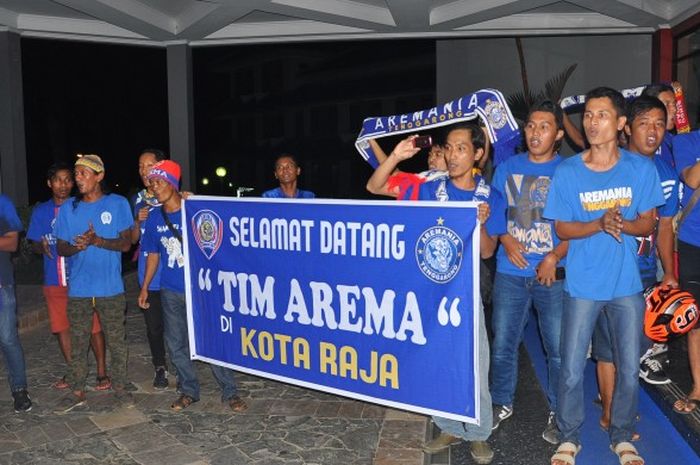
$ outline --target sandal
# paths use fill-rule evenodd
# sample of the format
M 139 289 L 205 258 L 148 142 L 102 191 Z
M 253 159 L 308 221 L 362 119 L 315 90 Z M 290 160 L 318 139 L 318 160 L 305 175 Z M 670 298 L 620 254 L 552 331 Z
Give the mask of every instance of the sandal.
M 186 394 L 182 394 L 170 407 L 173 411 L 178 412 L 185 409 L 193 403 L 198 401 L 194 399 L 194 398 Z
M 236 395 L 228 399 L 228 404 L 232 411 L 235 412 L 242 412 L 248 409 L 248 405 L 238 396 Z
M 620 465 L 629 465 L 634 462 L 636 462 L 640 465 L 644 465 L 645 461 L 642 457 L 638 455 L 638 451 L 636 449 L 631 443 L 627 442 L 621 442 L 614 446 L 614 448 L 612 444 L 610 448 L 619 458 Z
M 676 401 L 673 405 L 673 410 L 677 413 L 684 415 L 690 414 L 694 412 L 698 406 L 698 403 L 700 403 L 700 399 L 695 399 L 687 396 L 683 398 Z
M 65 374 L 64 376 L 52 384 L 53 389 L 62 390 L 69 388 L 70 386 L 66 381 L 66 379 Z
M 97 376 L 96 379 L 96 384 L 94 389 L 97 391 L 104 391 L 108 390 L 112 388 L 112 384 L 111 380 L 109 376 L 105 375 L 106 376 Z
M 554 462 L 557 461 L 564 463 L 566 465 L 575 465 L 575 456 L 579 453 L 581 449 L 581 445 L 577 445 L 571 442 L 563 442 L 557 447 L 555 454 L 551 457 L 550 461 L 551 465 L 555 465 Z

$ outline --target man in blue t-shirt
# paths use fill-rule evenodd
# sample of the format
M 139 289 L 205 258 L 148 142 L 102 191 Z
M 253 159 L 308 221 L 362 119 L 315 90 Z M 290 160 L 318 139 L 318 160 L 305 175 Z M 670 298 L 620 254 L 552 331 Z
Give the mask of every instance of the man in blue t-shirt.
M 676 161 L 676 170 L 683 184 L 683 193 L 681 202 L 682 214 L 678 235 L 679 281 L 681 289 L 688 291 L 700 302 L 700 202 L 698 198 L 700 188 L 700 131 L 694 131 L 689 133 L 676 135 L 674 139 L 673 153 Z M 700 404 L 700 326 L 696 325 L 688 335 L 688 357 L 693 383 L 692 390 L 682 399 L 675 402 L 674 410 L 683 414 L 692 413 Z
M 68 260 L 57 252 L 55 229 L 56 219 L 60 208 L 70 196 L 74 184 L 72 172 L 68 166 L 62 163 L 54 163 L 47 172 L 47 184 L 51 190 L 53 196 L 48 200 L 35 206 L 32 213 L 27 234 L 34 252 L 43 255 L 44 281 L 43 291 L 48 310 L 51 332 L 56 334 L 61 352 L 67 364 L 71 362 L 71 336 L 67 312 L 68 302 Z M 104 336 L 97 313 L 93 313 L 90 346 L 95 357 L 97 370 L 96 390 L 106 390 L 111 388 L 111 381 L 106 374 L 105 347 Z M 57 389 L 65 389 L 69 387 L 65 375 L 52 385 Z
M 13 396 L 15 413 L 26 412 L 32 410 L 32 403 L 27 391 L 25 360 L 17 328 L 17 313 L 14 283 L 14 272 L 10 257 L 11 253 L 17 250 L 19 242 L 19 233 L 23 230 L 23 226 L 11 201 L 6 195 L 0 193 L 0 347 L 5 358 L 8 382 Z
M 315 194 L 310 191 L 299 190 L 297 185 L 299 175 L 301 174 L 301 170 L 295 157 L 289 154 L 281 154 L 275 161 L 274 176 L 279 182 L 280 187 L 263 192 L 262 197 L 267 198 L 297 198 L 310 199 L 315 198 Z
M 557 148 L 564 134 L 561 108 L 552 101 L 546 100 L 535 103 L 531 108 L 524 129 L 528 151 L 505 160 L 496 169 L 491 185 L 507 199 L 507 233 L 500 236 L 501 246 L 497 253 L 497 269 L 494 283 L 492 328 L 494 336 L 492 345 L 491 388 L 493 404 L 493 430 L 513 414 L 513 403 L 518 373 L 518 353 L 523 331 L 529 318 L 530 308 L 534 303 L 547 362 L 548 374 L 547 395 L 550 407 L 547 425 L 542 435 L 545 440 L 556 445 L 558 441 L 555 417 L 559 376 L 561 361 L 559 349 L 563 298 L 563 260 L 568 247 L 567 241 L 560 241 L 554 231 L 554 222 L 542 217 L 550 183 L 555 170 L 561 161 Z
M 678 284 L 673 268 L 673 255 L 674 243 L 672 219 L 678 210 L 678 179 L 673 169 L 657 155 L 657 151 L 664 138 L 667 118 L 665 105 L 656 97 L 640 96 L 629 105 L 625 130 L 629 140 L 628 149 L 653 160 L 661 182 L 665 203 L 657 208 L 658 226 L 649 236 L 636 237 L 639 269 L 643 289 L 657 283 L 657 250 L 663 269 L 663 277 L 661 285 L 676 288 Z M 603 412 L 600 422 L 601 428 L 608 430 L 610 421 L 615 375 L 611 340 L 607 319 L 602 315 L 598 320 L 593 337 L 593 358 L 597 360 L 596 368 Z M 652 384 L 666 384 L 672 382 L 666 375 L 660 362 L 651 356 L 649 348 L 651 343 L 640 327 L 642 341 L 639 377 Z
M 163 160 L 152 167 L 148 177 L 151 189 L 161 205 L 151 211 L 145 225 L 141 243 L 143 250 L 147 255 L 145 275 L 138 298 L 139 306 L 149 312 L 149 291 L 151 282 L 162 260 L 160 279 L 161 299 L 163 310 L 165 343 L 168 349 L 171 361 L 177 371 L 180 396 L 171 405 L 172 411 L 181 411 L 200 399 L 200 387 L 193 361 L 190 358 L 187 316 L 185 296 L 184 259 L 182 243 L 181 204 L 182 198 L 179 192 L 180 166 L 172 160 Z M 218 365 L 210 364 L 212 372 L 222 390 L 222 401 L 227 402 L 232 411 L 241 412 L 247 409 L 247 405 L 238 395 L 233 371 Z
M 105 193 L 102 186 L 105 174 L 105 168 L 100 156 L 90 154 L 81 156 L 76 162 L 74 172 L 79 195 L 64 202 L 59 210 L 55 231 L 59 256 L 71 257 L 68 281 L 68 315 L 72 336 L 71 359 L 67 381 L 73 391 L 60 400 L 55 412 L 59 414 L 66 413 L 86 403 L 85 382 L 88 374 L 87 351 L 89 344 L 93 313 L 98 313 L 111 357 L 112 386 L 116 397 L 128 406 L 133 406 L 133 398 L 127 390 L 127 373 L 128 351 L 125 333 L 125 317 L 126 303 L 121 272 L 121 255 L 130 249 L 129 231 L 133 222 L 128 201 L 122 196 Z
M 583 374 L 592 334 L 599 315 L 603 313 L 608 320 L 617 366 L 617 373 L 609 434 L 612 449 L 620 458 L 624 457 L 631 465 L 642 462 L 631 442 L 637 413 L 639 357 L 644 306 L 635 237 L 651 234 L 656 224 L 656 207 L 664 203 L 659 177 L 651 160 L 634 154 L 618 147 L 618 135 L 626 123 L 624 98 L 617 90 L 601 87 L 587 92 L 583 121 L 584 132 L 590 145 L 589 149 L 562 162 L 556 170 L 548 195 L 544 216 L 554 220 L 556 231 L 560 239 L 569 241 L 566 265 L 565 299 L 561 331 L 561 354 L 562 360 L 556 416 L 561 441 L 551 461 L 552 465 L 570 464 L 580 448 L 580 431 L 584 418 Z
M 505 217 L 505 202 L 497 190 L 493 189 L 479 176 L 473 176 L 473 165 L 484 156 L 485 136 L 481 128 L 473 122 L 451 125 L 445 141 L 444 149 L 448 172 L 447 176 L 420 184 L 417 198 L 421 200 L 454 201 L 480 201 L 478 210 L 481 258 L 491 257 L 496 249 L 498 237 L 506 232 Z M 436 453 L 464 440 L 470 442 L 470 453 L 477 463 L 486 464 L 491 463 L 494 453 L 486 441 L 490 437 L 492 426 L 492 406 L 488 383 L 489 371 L 489 346 L 484 321 L 483 308 L 480 308 L 477 328 L 479 341 L 479 385 L 480 397 L 479 426 L 471 425 L 441 417 L 433 417 L 433 421 L 442 431 L 439 436 L 424 445 L 423 450 L 427 453 Z M 413 145 L 414 135 L 400 141 L 384 162 L 375 170 L 368 183 L 377 186 L 386 186 L 389 178 L 399 163 L 414 156 L 421 150 Z M 406 198 L 412 198 L 410 189 L 406 194 Z

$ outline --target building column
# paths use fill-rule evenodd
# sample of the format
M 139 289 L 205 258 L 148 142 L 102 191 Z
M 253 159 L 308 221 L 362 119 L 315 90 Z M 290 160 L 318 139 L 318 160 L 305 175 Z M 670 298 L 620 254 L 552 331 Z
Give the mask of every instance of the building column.
M 652 59 L 652 82 L 670 82 L 673 77 L 673 36 L 671 28 L 663 28 L 656 31 L 653 35 L 652 48 L 653 46 Z
M 17 206 L 24 206 L 28 204 L 28 191 L 24 118 L 22 72 L 21 49 L 20 36 L 17 32 L 5 31 L 0 31 L 0 191 L 9 196 Z
M 180 165 L 182 170 L 181 177 L 181 186 L 183 190 L 194 191 L 196 184 L 194 117 L 192 72 L 192 56 L 191 47 L 186 43 L 167 45 L 167 74 L 168 96 L 169 133 L 170 157 Z

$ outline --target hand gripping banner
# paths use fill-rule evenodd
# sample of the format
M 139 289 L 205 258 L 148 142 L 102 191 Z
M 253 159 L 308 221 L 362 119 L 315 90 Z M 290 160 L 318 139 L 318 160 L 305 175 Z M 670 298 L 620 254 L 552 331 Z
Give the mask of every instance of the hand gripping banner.
M 494 89 L 483 89 L 429 109 L 416 111 L 411 113 L 379 117 L 371 117 L 364 120 L 362 129 L 356 140 L 355 146 L 365 160 L 376 169 L 378 162 L 368 140 L 400 134 L 413 134 L 462 121 L 480 118 L 486 127 L 489 138 L 494 148 L 494 164 L 496 165 L 514 154 L 520 142 L 520 135 L 517 123 L 512 114 L 502 93 Z
M 302 200 L 204 197 L 195 195 L 183 203 L 186 295 L 192 358 L 279 381 L 403 409 L 476 424 L 479 410 L 479 356 L 476 329 L 479 323 L 478 265 L 479 239 L 475 202 L 425 202 Z

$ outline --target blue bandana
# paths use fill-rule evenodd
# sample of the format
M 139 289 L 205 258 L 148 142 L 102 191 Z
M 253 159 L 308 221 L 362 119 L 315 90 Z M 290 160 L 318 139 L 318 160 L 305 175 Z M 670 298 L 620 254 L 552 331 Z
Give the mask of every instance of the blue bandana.
M 563 110 L 578 111 L 583 109 L 585 102 L 585 93 L 580 95 L 575 95 L 566 97 L 562 99 L 560 105 Z M 647 85 L 646 85 L 625 89 L 620 89 L 619 92 L 623 95 L 626 100 L 630 100 L 640 96 L 642 92 L 647 86 Z
M 447 103 L 429 109 L 398 115 L 366 118 L 363 123 L 363 127 L 354 145 L 366 161 L 376 168 L 379 164 L 368 140 L 401 134 L 413 133 L 480 117 L 487 129 L 491 143 L 494 148 L 494 164 L 497 164 L 514 154 L 520 143 L 520 132 L 516 121 L 513 117 L 507 104 L 506 100 L 499 90 L 491 89 L 483 89 Z

